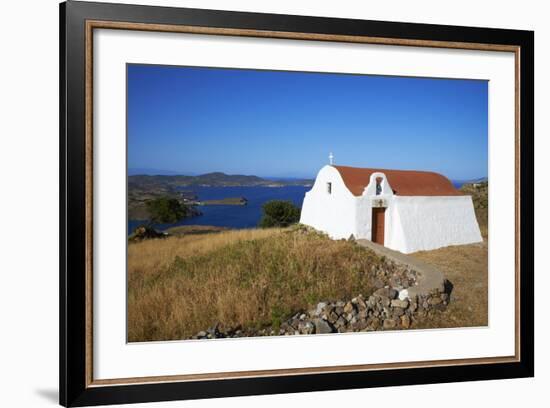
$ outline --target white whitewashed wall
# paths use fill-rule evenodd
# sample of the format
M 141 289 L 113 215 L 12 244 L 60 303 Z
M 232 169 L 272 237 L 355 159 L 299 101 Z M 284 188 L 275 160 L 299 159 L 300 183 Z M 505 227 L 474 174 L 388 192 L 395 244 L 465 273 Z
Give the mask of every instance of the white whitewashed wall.
M 435 249 L 447 246 L 481 242 L 482 239 L 470 196 L 394 196 L 389 185 L 384 188 L 381 195 L 375 196 L 375 180 L 380 174 L 372 175 L 371 182 L 367 187 L 363 196 L 356 197 L 346 187 L 340 174 L 334 167 L 327 165 L 320 170 L 311 190 L 306 193 L 302 209 L 300 222 L 327 233 L 333 239 L 347 239 L 353 234 L 355 238 L 371 239 L 372 207 L 372 199 L 384 199 L 387 207 L 385 214 L 385 246 L 404 253 Z M 332 190 L 329 195 L 326 186 L 330 181 Z
M 346 187 L 338 171 L 330 165 L 326 165 L 319 171 L 312 189 L 306 193 L 303 203 L 300 222 L 313 227 L 328 234 L 333 239 L 349 238 L 351 234 L 355 234 L 356 218 L 356 198 Z M 330 195 L 327 191 L 327 182 L 332 183 L 332 191 Z
M 481 242 L 482 238 L 476 218 L 471 196 L 417 197 L 394 196 L 391 213 L 386 215 L 392 217 L 391 229 L 384 245 L 404 253 L 409 253 L 424 250 L 430 250 L 452 245 L 460 245 Z

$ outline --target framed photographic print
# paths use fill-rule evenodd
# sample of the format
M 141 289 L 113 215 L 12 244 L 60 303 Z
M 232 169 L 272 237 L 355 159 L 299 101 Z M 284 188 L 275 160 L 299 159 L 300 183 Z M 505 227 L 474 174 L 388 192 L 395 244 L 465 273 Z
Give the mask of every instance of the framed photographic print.
M 67 1 L 60 6 L 60 145 L 61 151 L 60 404 L 77 406 L 523 377 L 534 376 L 533 153 L 534 33 L 525 31 Z

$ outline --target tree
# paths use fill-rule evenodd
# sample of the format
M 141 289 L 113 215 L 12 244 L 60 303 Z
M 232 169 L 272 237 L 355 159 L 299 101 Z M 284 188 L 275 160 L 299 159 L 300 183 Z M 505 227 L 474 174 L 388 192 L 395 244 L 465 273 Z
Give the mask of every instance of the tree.
M 300 215 L 300 209 L 291 202 L 282 200 L 272 200 L 264 203 L 262 207 L 263 213 L 259 226 L 263 228 L 276 227 L 286 227 L 299 221 Z
M 159 198 L 153 199 L 146 202 L 147 211 L 148 211 L 151 224 L 160 223 L 174 223 L 185 217 L 188 213 L 188 208 L 178 200 L 174 198 L 161 197 Z

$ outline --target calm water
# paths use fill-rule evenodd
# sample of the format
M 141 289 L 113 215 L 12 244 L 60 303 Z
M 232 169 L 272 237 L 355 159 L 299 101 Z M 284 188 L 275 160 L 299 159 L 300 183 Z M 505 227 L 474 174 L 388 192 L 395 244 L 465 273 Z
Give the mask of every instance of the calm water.
M 253 228 L 257 226 L 262 214 L 261 208 L 263 203 L 270 200 L 289 200 L 301 208 L 305 193 L 312 187 L 296 186 L 288 186 L 284 187 L 186 187 L 181 190 L 192 191 L 198 196 L 198 200 L 209 200 L 236 197 L 245 197 L 248 201 L 247 205 L 241 206 L 224 205 L 206 206 L 198 206 L 203 215 L 182 220 L 174 224 L 160 224 L 155 227 L 162 230 L 173 226 L 186 225 L 207 225 L 234 228 Z M 137 227 L 144 221 L 128 220 L 128 235 Z

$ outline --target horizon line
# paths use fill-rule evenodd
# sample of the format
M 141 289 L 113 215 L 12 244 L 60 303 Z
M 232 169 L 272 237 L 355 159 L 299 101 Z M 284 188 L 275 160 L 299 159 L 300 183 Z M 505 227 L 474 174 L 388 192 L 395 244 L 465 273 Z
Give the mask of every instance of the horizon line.
M 157 169 L 137 168 L 128 168 L 127 173 L 128 177 L 137 176 L 177 176 L 196 177 L 219 173 L 228 176 L 235 176 L 254 177 L 274 179 L 315 179 L 318 175 L 304 176 L 285 176 L 263 175 L 239 173 L 227 173 L 223 171 L 210 171 L 202 173 L 194 172 L 182 172 L 178 171 Z M 452 181 L 468 181 L 482 179 L 488 179 L 488 175 L 463 178 L 455 178 L 447 176 L 443 173 L 431 171 L 435 173 L 441 174 Z M 145 171 L 141 173 L 128 174 L 134 170 Z M 403 171 L 429 171 L 427 170 L 401 170 Z M 380 169 L 383 170 L 393 170 L 391 169 Z M 395 169 L 398 170 L 402 169 Z

